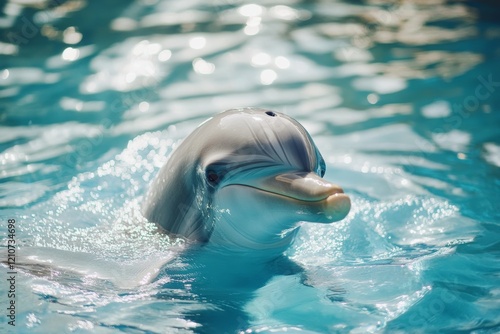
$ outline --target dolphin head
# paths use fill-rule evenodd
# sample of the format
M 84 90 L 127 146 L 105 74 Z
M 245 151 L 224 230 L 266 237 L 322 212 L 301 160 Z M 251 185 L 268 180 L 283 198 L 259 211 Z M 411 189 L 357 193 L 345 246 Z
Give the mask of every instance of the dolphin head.
M 340 187 L 322 178 L 325 172 L 325 162 L 308 133 L 297 121 L 286 115 L 264 109 L 250 108 L 229 110 L 217 115 L 201 124 L 193 133 L 188 136 L 174 152 L 153 183 L 143 205 L 143 211 L 146 218 L 157 223 L 168 232 L 195 240 L 207 242 L 217 247 L 235 252 L 250 252 L 281 253 L 292 242 L 300 222 L 329 223 L 343 219 L 349 213 L 350 201 Z

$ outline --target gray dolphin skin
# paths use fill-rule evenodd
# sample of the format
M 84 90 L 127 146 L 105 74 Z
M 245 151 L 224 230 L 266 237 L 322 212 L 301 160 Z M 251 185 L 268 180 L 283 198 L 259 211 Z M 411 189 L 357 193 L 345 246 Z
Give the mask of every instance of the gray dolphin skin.
M 350 200 L 340 187 L 322 178 L 325 172 L 325 162 L 307 131 L 297 121 L 282 113 L 256 108 L 239 108 L 223 112 L 204 122 L 187 137 L 172 154 L 151 185 L 143 204 L 143 214 L 150 221 L 156 223 L 169 234 L 209 244 L 224 251 L 252 253 L 280 254 L 289 246 L 297 232 L 301 222 L 329 223 L 343 219 L 350 211 Z

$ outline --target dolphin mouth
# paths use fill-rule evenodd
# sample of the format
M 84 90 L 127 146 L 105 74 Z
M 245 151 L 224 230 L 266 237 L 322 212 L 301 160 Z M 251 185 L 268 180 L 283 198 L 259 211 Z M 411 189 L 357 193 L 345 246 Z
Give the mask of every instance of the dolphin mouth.
M 245 186 L 253 188 L 272 197 L 277 198 L 288 207 L 291 205 L 295 208 L 294 212 L 301 216 L 301 220 L 306 221 L 325 223 L 329 223 L 341 220 L 346 217 L 350 210 L 351 205 L 349 196 L 346 195 L 341 187 L 322 178 L 318 175 L 312 172 L 299 172 L 297 173 L 287 173 L 263 179 L 251 184 L 238 184 L 241 186 Z

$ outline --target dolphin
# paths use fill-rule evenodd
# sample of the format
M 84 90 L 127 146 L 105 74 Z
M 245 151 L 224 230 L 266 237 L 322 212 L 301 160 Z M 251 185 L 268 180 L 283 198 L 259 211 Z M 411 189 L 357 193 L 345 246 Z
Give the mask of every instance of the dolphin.
M 285 114 L 265 109 L 247 107 L 228 110 L 214 116 L 201 124 L 177 147 L 153 181 L 145 197 L 142 208 L 144 217 L 160 226 L 166 233 L 211 246 L 224 252 L 270 258 L 280 256 L 293 241 L 301 222 L 330 223 L 343 219 L 350 211 L 350 200 L 341 187 L 323 179 L 326 166 L 324 160 L 306 129 L 298 122 Z
M 198 244 L 206 251 L 197 252 L 198 247 L 192 247 L 193 251 L 183 248 L 186 258 L 191 263 L 201 263 L 208 268 L 224 268 L 224 270 L 202 270 L 202 274 L 190 273 L 207 282 L 217 282 L 215 289 L 212 283 L 203 284 L 199 289 L 206 293 L 218 288 L 239 287 L 246 279 L 246 268 L 252 267 L 255 273 L 260 269 L 261 275 L 253 275 L 250 285 L 260 287 L 269 277 L 262 265 L 280 257 L 293 241 L 302 222 L 329 223 L 343 219 L 350 211 L 350 200 L 340 187 L 324 179 L 326 165 L 310 135 L 296 120 L 282 113 L 258 108 L 239 108 L 229 110 L 216 115 L 200 125 L 176 148 L 151 184 L 142 204 L 143 217 L 156 224 L 169 235 L 186 239 L 187 245 Z M 24 247 L 18 264 L 28 271 L 39 272 L 40 268 L 53 269 L 111 281 L 117 287 L 131 289 L 154 280 L 161 272 L 161 268 L 174 259 L 176 253 L 159 254 L 145 260 L 122 264 L 99 258 L 92 254 L 37 247 Z M 186 272 L 182 268 L 179 275 L 186 277 Z M 169 268 L 169 274 L 175 275 L 175 269 Z

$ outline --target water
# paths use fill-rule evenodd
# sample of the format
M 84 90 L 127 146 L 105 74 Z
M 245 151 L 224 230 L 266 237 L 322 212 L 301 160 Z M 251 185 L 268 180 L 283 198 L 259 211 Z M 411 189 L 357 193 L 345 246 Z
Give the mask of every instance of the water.
M 43 1 L 3 1 L 0 22 L 0 193 L 2 245 L 8 245 L 7 220 L 16 219 L 17 256 L 30 249 L 46 259 L 71 258 L 85 270 L 98 265 L 110 271 L 108 280 L 48 266 L 19 268 L 16 277 L 16 327 L 9 326 L 7 316 L 1 316 L 2 333 L 175 333 L 376 332 L 459 332 L 492 333 L 500 331 L 500 239 L 498 204 L 500 153 L 500 61 L 500 7 L 492 1 L 345 1 L 294 1 L 284 5 L 271 0 L 252 4 L 235 1 Z M 352 199 L 352 211 L 344 221 L 328 226 L 305 224 L 285 258 L 253 272 L 228 272 L 222 285 L 220 273 L 210 271 L 200 248 L 185 249 L 183 242 L 162 237 L 140 216 L 139 207 L 147 186 L 176 144 L 209 115 L 236 106 L 263 106 L 287 113 L 300 121 L 310 132 L 328 164 L 326 178 L 342 185 Z M 170 259 L 154 282 L 135 288 L 118 286 L 153 261 Z M 2 266 L 1 305 L 3 315 L 9 303 L 6 266 Z M 239 281 L 239 290 L 225 289 L 231 279 Z

